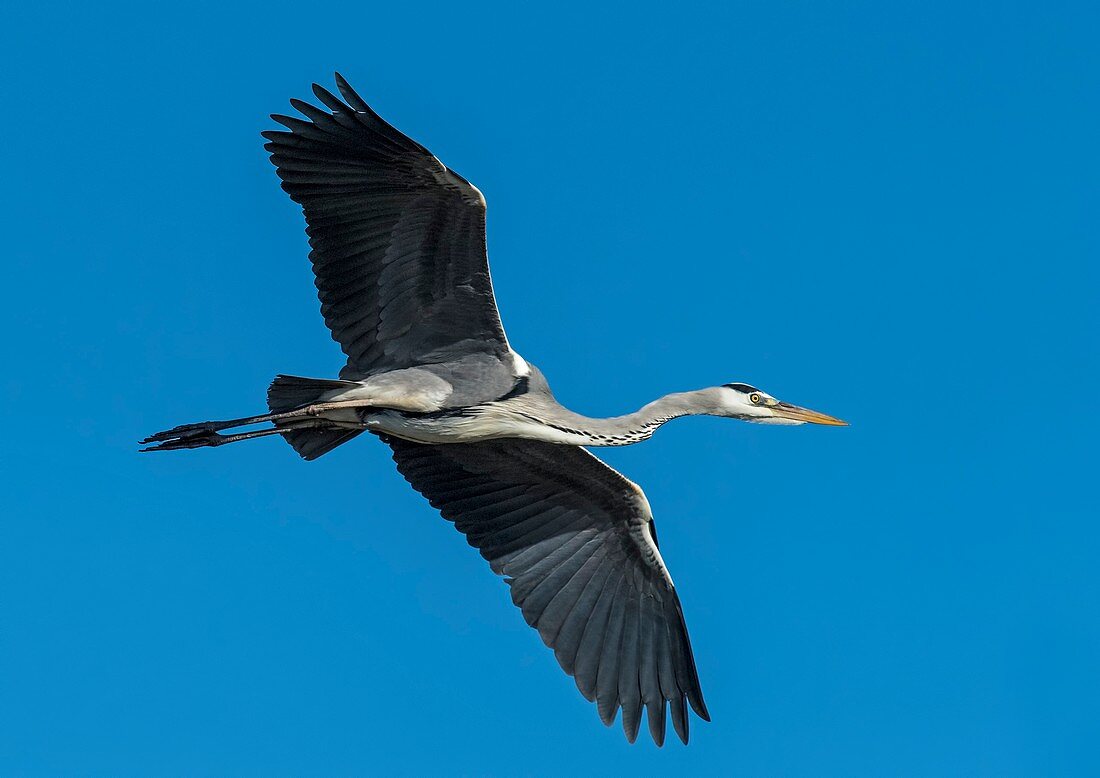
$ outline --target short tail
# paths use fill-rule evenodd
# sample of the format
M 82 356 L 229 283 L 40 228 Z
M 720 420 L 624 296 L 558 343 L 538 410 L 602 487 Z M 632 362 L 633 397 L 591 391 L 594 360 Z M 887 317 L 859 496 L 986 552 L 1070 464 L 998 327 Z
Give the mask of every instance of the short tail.
M 326 392 L 355 385 L 354 382 L 283 375 L 277 375 L 268 389 L 267 404 L 271 413 L 285 413 L 315 402 Z M 337 428 L 299 427 L 299 428 L 279 430 L 283 437 L 304 460 L 312 461 L 359 435 L 363 430 Z

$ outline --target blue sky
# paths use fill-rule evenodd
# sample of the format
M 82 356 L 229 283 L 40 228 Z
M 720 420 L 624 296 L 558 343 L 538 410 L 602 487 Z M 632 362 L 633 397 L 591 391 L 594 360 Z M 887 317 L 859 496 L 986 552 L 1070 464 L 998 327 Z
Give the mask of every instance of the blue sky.
M 2 403 L 4 496 L 0 534 L 0 771 L 27 774 L 403 774 L 1096 775 L 1100 691 L 1096 497 L 1100 66 L 1091 4 L 827 3 L 519 7 L 271 3 L 190 6 L 30 4 L 7 10 L 0 40 L 4 142 Z M 257 133 L 338 67 L 382 114 L 484 190 L 489 202 L 490 254 L 505 324 L 516 349 L 544 370 L 562 402 L 588 414 L 622 413 L 666 392 L 739 380 L 854 422 L 849 429 L 756 427 L 713 418 L 676 421 L 643 446 L 606 452 L 606 459 L 646 488 L 686 612 L 713 724 L 695 723 L 691 746 L 635 744 L 603 728 L 477 554 L 402 481 L 377 442 L 361 439 L 312 464 L 276 439 L 163 457 L 136 454 L 136 439 L 175 423 L 256 412 L 275 372 L 333 376 L 342 362 L 317 313 L 299 211 L 280 190 Z

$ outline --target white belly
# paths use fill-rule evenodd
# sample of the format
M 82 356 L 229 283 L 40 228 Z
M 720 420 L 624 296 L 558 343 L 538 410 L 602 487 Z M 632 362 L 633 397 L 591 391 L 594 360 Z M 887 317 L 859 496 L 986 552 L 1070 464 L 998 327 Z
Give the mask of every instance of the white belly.
M 503 438 L 521 438 L 568 445 L 592 445 L 593 441 L 587 436 L 577 433 L 566 432 L 511 414 L 500 414 L 488 412 L 459 416 L 406 416 L 398 412 L 383 410 L 365 417 L 363 423 L 370 430 L 384 433 L 415 442 L 436 444 L 449 443 L 464 443 Z

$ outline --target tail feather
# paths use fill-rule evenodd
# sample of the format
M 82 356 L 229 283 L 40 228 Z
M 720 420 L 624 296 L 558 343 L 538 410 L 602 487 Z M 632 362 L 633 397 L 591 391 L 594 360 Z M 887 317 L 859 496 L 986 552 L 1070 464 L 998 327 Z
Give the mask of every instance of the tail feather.
M 295 450 L 304 460 L 311 461 L 316 459 L 355 437 L 361 434 L 362 430 L 348 429 L 304 429 L 281 430 L 281 435 Z
M 321 379 L 284 375 L 277 375 L 269 387 L 267 395 L 268 407 L 272 413 L 284 413 L 314 402 L 327 392 L 337 389 L 354 387 L 356 382 L 331 379 Z
M 355 386 L 356 382 L 330 379 L 321 379 L 284 375 L 277 375 L 268 389 L 267 400 L 269 409 L 274 413 L 284 413 L 315 402 L 329 391 Z M 303 459 L 310 461 L 316 459 L 360 434 L 362 430 L 338 428 L 326 428 L 313 425 L 289 429 L 279 430 L 283 437 Z

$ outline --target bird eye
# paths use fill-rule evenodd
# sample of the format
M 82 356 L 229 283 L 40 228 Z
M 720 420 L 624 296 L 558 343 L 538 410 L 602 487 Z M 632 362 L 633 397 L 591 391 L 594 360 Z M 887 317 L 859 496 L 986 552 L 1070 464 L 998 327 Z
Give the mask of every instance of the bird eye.
M 753 404 L 759 404 L 761 400 L 761 395 L 757 393 L 752 393 L 749 398 Z

